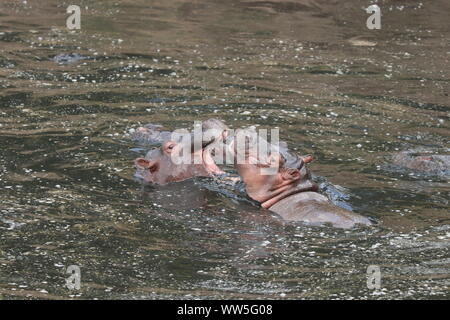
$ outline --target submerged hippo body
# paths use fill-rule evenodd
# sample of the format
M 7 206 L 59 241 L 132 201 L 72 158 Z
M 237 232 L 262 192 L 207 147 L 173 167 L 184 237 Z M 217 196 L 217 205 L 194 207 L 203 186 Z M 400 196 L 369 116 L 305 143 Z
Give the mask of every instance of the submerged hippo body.
M 148 124 L 138 128 L 132 133 L 131 138 L 132 140 L 142 144 L 146 144 L 151 145 L 160 144 L 171 139 L 172 132 L 165 129 L 162 125 L 152 124 Z
M 85 56 L 76 53 L 72 53 L 70 54 L 59 54 L 53 57 L 52 60 L 57 63 L 60 64 L 69 64 L 76 63 L 82 60 L 90 59 L 89 57 Z
M 259 154 L 254 152 L 253 148 L 242 150 L 234 149 L 236 153 L 245 152 L 245 163 L 236 163 L 235 167 L 246 185 L 246 190 L 249 197 L 261 203 L 262 207 L 269 209 L 288 221 L 297 221 L 315 225 L 320 224 L 330 224 L 335 227 L 342 228 L 350 228 L 359 225 L 371 225 L 370 220 L 358 214 L 332 204 L 328 198 L 318 193 L 318 187 L 311 179 L 306 164 L 312 161 L 312 156 L 299 157 L 284 148 L 274 149 L 268 159 L 261 159 Z M 262 173 L 262 169 L 273 163 L 277 164 L 277 172 L 269 175 Z M 250 145 L 252 145 L 252 133 L 243 130 L 243 134 L 249 135 Z
M 446 176 L 450 176 L 450 155 L 445 155 L 433 154 L 429 152 L 426 152 L 414 150 L 409 150 L 407 151 L 403 151 L 395 155 L 392 160 L 393 164 L 419 173 L 431 175 Z

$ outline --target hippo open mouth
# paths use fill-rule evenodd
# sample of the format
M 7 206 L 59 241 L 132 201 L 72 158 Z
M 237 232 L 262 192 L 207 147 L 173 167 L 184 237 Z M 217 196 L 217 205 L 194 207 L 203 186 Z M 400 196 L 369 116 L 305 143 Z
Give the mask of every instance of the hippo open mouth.
M 202 153 L 202 162 L 205 169 L 212 174 L 223 174 L 224 172 L 217 165 L 213 158 L 212 150 L 210 149 L 205 149 L 205 148 L 212 143 L 209 143 L 203 147 L 204 149 Z

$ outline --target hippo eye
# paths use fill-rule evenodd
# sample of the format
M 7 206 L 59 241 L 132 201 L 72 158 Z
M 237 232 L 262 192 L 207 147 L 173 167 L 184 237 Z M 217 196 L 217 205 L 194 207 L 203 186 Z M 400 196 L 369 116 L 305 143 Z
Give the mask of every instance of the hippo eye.
M 167 147 L 168 150 L 173 150 L 174 146 L 175 148 L 175 143 L 171 143 L 173 144 L 169 144 Z
M 172 141 L 167 141 L 162 147 L 160 150 L 164 151 L 162 152 L 170 153 L 172 152 L 174 148 L 177 144 L 176 142 Z

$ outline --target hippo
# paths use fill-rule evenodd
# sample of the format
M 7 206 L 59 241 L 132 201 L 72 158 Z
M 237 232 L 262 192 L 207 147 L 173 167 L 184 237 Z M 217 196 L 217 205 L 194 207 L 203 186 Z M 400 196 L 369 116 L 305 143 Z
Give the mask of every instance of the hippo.
M 210 119 L 202 123 L 202 133 L 214 128 L 212 135 L 204 135 L 201 146 L 197 149 L 190 143 L 168 139 L 168 132 L 162 130 L 161 126 L 148 126 L 138 129 L 136 138 L 149 143 L 161 140 L 162 146 L 149 151 L 145 158 L 139 158 L 135 160 L 137 170 L 136 175 L 146 182 L 162 185 L 172 182 L 181 181 L 197 176 L 224 176 L 224 172 L 217 167 L 210 152 L 214 144 L 226 144 L 224 152 L 232 153 L 231 157 L 234 161 L 234 166 L 245 186 L 245 190 L 249 198 L 258 203 L 263 207 L 277 214 L 286 221 L 300 221 L 315 225 L 328 223 L 335 227 L 342 228 L 350 228 L 359 224 L 364 225 L 372 225 L 370 220 L 353 212 L 334 205 L 324 196 L 317 192 L 319 187 L 312 180 L 307 164 L 313 160 L 313 156 L 299 156 L 288 151 L 286 143 L 281 142 L 280 148 L 271 148 L 270 156 L 262 157 L 252 148 L 240 150 L 236 141 L 236 137 L 242 134 L 248 137 L 245 146 L 257 144 L 254 140 L 256 133 L 255 128 L 238 130 L 233 138 L 228 136 L 228 129 L 220 120 Z M 172 160 L 171 154 L 180 150 L 187 150 L 202 160 L 200 163 L 175 164 Z M 270 167 L 275 163 L 276 172 L 272 174 L 262 174 L 262 169 Z M 239 154 L 244 155 L 244 163 L 238 162 Z
M 131 138 L 132 140 L 141 144 L 148 145 L 160 144 L 171 139 L 173 132 L 161 125 L 155 124 L 150 123 L 138 128 L 132 132 Z M 213 142 L 216 140 L 221 141 L 225 140 L 228 136 L 229 132 L 228 128 L 224 122 L 219 119 L 211 118 L 202 122 L 201 121 L 202 138 L 202 142 L 205 144 Z
M 155 124 L 150 123 L 138 128 L 135 130 L 133 129 L 131 137 L 132 140 L 141 144 L 148 145 L 152 145 L 161 144 L 165 141 L 171 140 L 172 131 L 168 131 L 166 128 L 161 125 Z
M 235 133 L 237 137 L 240 133 L 247 137 L 248 142 L 243 149 L 235 145 L 231 148 L 236 154 L 240 152 L 244 153 L 244 162 L 235 161 L 235 167 L 244 183 L 248 196 L 260 203 L 261 207 L 269 209 L 288 221 L 299 221 L 314 225 L 329 224 L 338 228 L 351 228 L 357 225 L 371 225 L 372 223 L 368 218 L 337 206 L 331 203 L 328 198 L 317 192 L 319 187 L 312 181 L 307 165 L 313 160 L 313 156 L 298 156 L 290 152 L 285 148 L 270 148 L 270 155 L 262 158 L 255 148 L 247 147 L 257 144 L 254 138 L 256 133 L 245 129 Z M 269 167 L 275 168 L 274 174 L 264 174 L 263 170 Z M 269 143 L 262 139 L 257 142 Z
M 413 171 L 419 174 L 442 176 L 450 177 L 450 155 L 440 154 L 435 154 L 430 151 L 425 151 L 417 149 L 415 150 L 409 150 L 400 152 L 394 155 L 392 159 L 392 163 L 397 166 L 405 168 Z
M 211 155 L 212 145 L 220 142 L 227 138 L 228 133 L 228 129 L 224 123 L 217 119 L 209 119 L 201 123 L 201 143 L 196 144 L 194 135 L 190 134 L 190 139 L 183 139 L 186 135 L 174 139 L 174 132 L 165 131 L 163 127 L 158 125 L 148 125 L 138 128 L 132 136 L 133 140 L 148 144 L 161 143 L 161 147 L 154 148 L 149 151 L 144 158 L 136 158 L 135 165 L 137 169 L 135 176 L 144 182 L 162 185 L 172 182 L 182 181 L 197 176 L 211 176 L 225 174 L 222 170 L 217 167 Z M 179 155 L 181 154 L 190 154 L 189 161 L 183 161 L 179 163 L 174 162 L 174 155 Z

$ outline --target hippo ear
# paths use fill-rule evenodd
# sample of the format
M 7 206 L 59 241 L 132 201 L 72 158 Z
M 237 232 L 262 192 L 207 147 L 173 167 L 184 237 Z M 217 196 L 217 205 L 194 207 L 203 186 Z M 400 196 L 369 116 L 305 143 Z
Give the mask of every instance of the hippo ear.
M 312 155 L 309 154 L 307 155 L 299 157 L 303 160 L 304 163 L 309 163 L 313 161 L 314 159 Z
M 167 142 L 163 144 L 162 149 L 165 153 L 170 154 L 171 154 L 173 150 L 177 143 L 174 141 L 167 141 Z
M 135 160 L 135 164 L 138 169 L 142 169 L 145 170 L 147 169 L 151 171 L 149 172 L 154 172 L 157 170 L 158 166 L 156 161 L 150 161 L 144 158 L 138 158 Z
M 285 180 L 299 180 L 301 175 L 299 170 L 297 169 L 286 169 L 281 172 L 282 178 Z

